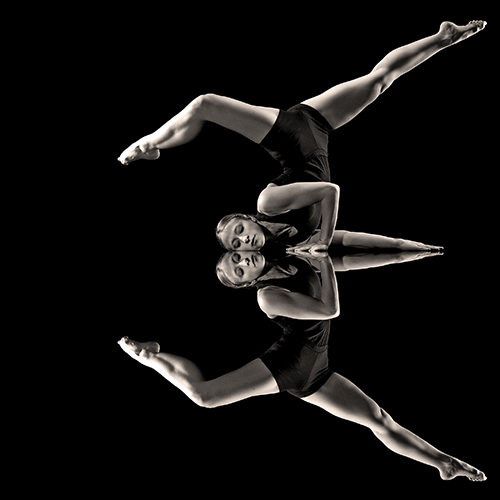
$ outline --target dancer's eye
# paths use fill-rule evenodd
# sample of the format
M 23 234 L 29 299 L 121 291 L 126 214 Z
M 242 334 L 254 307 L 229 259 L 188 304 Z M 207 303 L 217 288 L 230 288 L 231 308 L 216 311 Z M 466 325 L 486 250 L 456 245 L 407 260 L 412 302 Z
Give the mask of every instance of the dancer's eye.
M 241 244 L 240 240 L 236 239 L 234 239 L 232 245 L 233 243 L 233 249 L 235 249 L 239 248 Z
M 241 258 L 240 254 L 236 253 L 234 253 L 232 259 L 234 263 L 239 263 L 241 259 Z
M 240 223 L 240 225 L 236 226 L 235 230 L 236 234 L 241 234 L 243 231 L 243 227 Z
M 237 267 L 235 271 L 236 276 L 241 277 L 239 278 L 243 277 L 244 273 L 243 269 L 241 267 Z

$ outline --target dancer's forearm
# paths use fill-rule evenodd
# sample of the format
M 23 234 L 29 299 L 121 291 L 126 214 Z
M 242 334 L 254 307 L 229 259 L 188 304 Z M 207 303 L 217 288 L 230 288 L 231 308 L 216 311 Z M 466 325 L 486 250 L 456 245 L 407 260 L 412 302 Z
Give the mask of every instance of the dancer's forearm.
M 438 246 L 428 245 L 418 242 L 397 238 L 393 238 L 384 236 L 358 232 L 339 231 L 336 240 L 333 242 L 348 247 L 363 249 L 390 249 L 413 252 L 411 251 L 440 251 L 444 248 Z
M 394 264 L 398 264 L 426 258 L 426 257 L 438 255 L 437 253 L 413 251 L 408 252 L 371 254 L 367 253 L 350 255 L 343 256 L 341 265 L 338 270 L 343 271 L 366 269 L 380 267 Z
M 322 286 L 321 297 L 322 302 L 326 304 L 333 313 L 332 317 L 337 317 L 340 313 L 340 306 L 338 288 L 333 264 L 327 253 L 325 258 L 321 259 L 320 265 Z
M 375 235 L 366 233 L 346 231 L 342 240 L 342 245 L 344 246 L 363 249 L 373 249 L 377 248 L 384 249 L 399 249 L 399 242 L 404 241 L 393 238 L 379 235 Z
M 339 202 L 340 190 L 338 186 L 332 183 L 333 188 L 328 193 L 321 201 L 321 208 L 322 218 L 320 235 L 320 239 L 319 243 L 322 243 L 328 246 L 332 243 L 338 215 Z

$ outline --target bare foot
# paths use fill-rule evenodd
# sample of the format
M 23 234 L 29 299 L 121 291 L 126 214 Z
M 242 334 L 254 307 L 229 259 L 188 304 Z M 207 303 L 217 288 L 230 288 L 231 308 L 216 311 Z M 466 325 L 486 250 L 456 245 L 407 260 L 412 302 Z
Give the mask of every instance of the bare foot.
M 450 41 L 450 45 L 457 43 L 466 39 L 484 29 L 487 23 L 484 21 L 471 21 L 465 26 L 458 26 L 451 22 L 443 22 L 440 27 L 440 32 L 446 39 Z
M 127 165 L 132 162 L 141 159 L 150 160 L 154 160 L 158 159 L 160 155 L 160 151 L 157 149 L 149 149 L 143 145 L 138 145 L 134 143 L 122 153 L 118 159 L 123 165 Z
M 160 347 L 158 343 L 154 342 L 148 342 L 142 343 L 132 340 L 127 337 L 123 337 L 118 343 L 123 350 L 133 358 L 143 364 L 148 365 L 148 361 L 152 354 L 159 353 L 160 351 Z
M 449 480 L 453 479 L 458 476 L 463 476 L 467 477 L 470 481 L 484 481 L 487 479 L 485 474 L 477 469 L 455 458 L 451 457 L 450 456 L 451 462 L 445 465 L 440 471 L 441 478 L 444 480 Z

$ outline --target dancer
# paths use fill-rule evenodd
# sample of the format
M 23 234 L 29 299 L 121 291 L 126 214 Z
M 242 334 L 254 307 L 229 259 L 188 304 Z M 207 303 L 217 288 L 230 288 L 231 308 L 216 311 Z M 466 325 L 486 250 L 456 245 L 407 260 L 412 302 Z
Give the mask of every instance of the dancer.
M 308 243 L 306 248 L 325 250 L 333 240 L 339 204 L 339 187 L 331 183 L 327 152 L 329 133 L 350 121 L 391 86 L 395 80 L 440 51 L 463 40 L 485 28 L 486 21 L 473 21 L 464 26 L 458 26 L 450 22 L 442 22 L 438 33 L 392 51 L 377 64 L 372 72 L 355 80 L 338 85 L 323 93 L 285 111 L 267 107 L 254 106 L 225 97 L 211 94 L 200 96 L 155 132 L 140 139 L 125 150 L 118 159 L 125 165 L 138 159 L 154 160 L 159 157 L 160 151 L 187 143 L 198 135 L 207 121 L 215 123 L 234 131 L 261 145 L 284 166 L 283 174 L 271 182 L 259 195 L 257 205 L 261 224 L 249 217 L 222 219 L 217 229 L 218 239 L 225 248 L 233 251 L 234 224 L 241 223 L 244 231 L 240 234 L 238 250 L 258 250 L 270 239 L 279 238 L 294 246 L 303 243 L 321 223 L 319 240 Z M 278 228 L 272 223 L 281 223 Z
M 319 258 L 323 276 L 331 272 L 328 254 L 320 255 L 333 241 L 338 203 L 338 187 L 329 187 L 329 173 L 326 169 L 324 136 L 329 127 L 333 130 L 348 122 L 390 86 L 394 80 L 443 48 L 462 40 L 484 28 L 485 22 L 476 21 L 462 27 L 444 22 L 438 34 L 396 50 L 385 57 L 369 75 L 338 86 L 288 112 L 252 106 L 227 98 L 212 95 L 200 97 L 158 131 L 135 143 L 122 154 L 120 161 L 125 164 L 138 159 L 157 159 L 160 150 L 186 143 L 198 134 L 206 121 L 212 121 L 242 134 L 255 142 L 267 144 L 286 163 L 283 175 L 292 182 L 272 183 L 260 194 L 258 210 L 267 217 L 281 216 L 311 206 L 318 207 L 321 213 L 320 239 L 297 249 L 299 253 L 308 251 Z M 389 414 L 351 382 L 336 372 L 321 373 L 321 387 L 318 382 L 305 393 L 303 384 L 311 372 L 301 370 L 292 374 L 292 359 L 280 355 L 278 371 L 263 355 L 239 369 L 212 380 L 206 380 L 199 368 L 190 360 L 160 351 L 160 346 L 154 342 L 139 343 L 124 337 L 119 342 L 120 347 L 135 360 L 155 370 L 200 406 L 212 408 L 237 402 L 250 397 L 277 393 L 284 388 L 304 401 L 322 408 L 331 414 L 367 427 L 392 451 L 438 469 L 441 478 L 448 480 L 458 476 L 464 476 L 477 482 L 487 479 L 481 471 L 440 451 L 394 421 Z M 277 143 L 284 140 L 275 126 L 279 115 L 287 122 L 299 120 L 308 134 L 304 149 L 300 140 L 298 150 L 287 146 L 282 150 L 274 150 L 265 137 L 275 128 L 271 137 Z M 269 294 L 269 302 L 262 308 L 270 318 L 289 317 L 299 310 L 306 312 L 311 309 L 295 302 L 292 313 L 285 311 L 286 303 L 272 300 L 276 288 L 269 286 L 261 290 Z M 321 282 L 322 304 L 329 304 L 321 321 L 328 321 L 338 315 L 337 298 L 333 279 Z M 291 222 L 283 222 L 289 227 L 269 226 L 270 234 L 296 236 L 300 232 Z M 242 250 L 256 250 L 255 242 L 264 244 L 260 234 L 247 234 Z M 319 321 L 320 310 L 314 310 L 310 317 L 292 318 L 299 320 Z M 301 236 L 304 240 L 310 236 L 305 229 Z M 282 297 L 288 292 L 284 289 L 280 292 Z M 307 179 L 301 179 L 300 175 L 309 175 Z M 301 165 L 295 169 L 299 157 Z
M 330 367 L 328 356 L 328 343 L 331 320 L 338 316 L 340 310 L 337 286 L 332 261 L 326 252 L 316 257 L 319 262 L 322 281 L 303 259 L 296 257 L 269 270 L 266 281 L 257 280 L 250 284 L 257 285 L 259 305 L 268 316 L 283 329 L 283 336 L 262 355 L 239 369 L 208 381 L 196 364 L 185 358 L 160 351 L 160 345 L 155 342 L 140 343 L 124 337 L 118 342 L 122 349 L 135 360 L 159 373 L 200 407 L 213 408 L 237 402 L 255 396 L 267 395 L 285 391 L 338 417 L 366 426 L 392 451 L 438 469 L 442 479 L 448 480 L 462 475 L 474 481 L 483 481 L 487 478 L 481 471 L 440 451 L 393 420 L 389 414 L 351 382 Z M 244 264 L 249 268 L 261 263 L 254 260 L 256 252 L 229 252 L 230 257 L 236 254 L 249 261 Z M 229 264 L 237 266 L 242 259 L 238 258 Z M 307 260 L 314 259 L 309 253 Z
M 259 251 L 228 251 L 221 256 L 216 266 L 216 274 L 222 284 L 228 287 L 237 289 L 255 286 L 260 290 L 267 284 L 271 284 L 270 281 L 287 278 L 294 275 L 295 271 L 291 258 L 275 258 L 264 255 Z M 353 270 L 367 269 L 420 260 L 430 256 L 442 255 L 441 253 L 427 250 L 398 252 L 370 252 L 369 250 L 361 253 L 351 252 L 345 255 L 337 254 L 330 256 L 334 265 L 335 272 L 342 272 Z M 326 252 L 292 251 L 287 256 L 294 255 L 308 262 L 311 267 L 320 270 L 315 261 L 327 256 Z M 288 290 L 288 285 L 284 282 L 280 282 L 279 286 Z

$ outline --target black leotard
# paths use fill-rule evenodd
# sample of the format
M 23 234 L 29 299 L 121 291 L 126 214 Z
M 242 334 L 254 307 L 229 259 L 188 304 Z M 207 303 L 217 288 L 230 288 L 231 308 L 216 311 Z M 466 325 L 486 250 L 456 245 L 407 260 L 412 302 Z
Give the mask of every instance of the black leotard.
M 333 372 L 329 365 L 328 354 L 328 345 L 331 320 L 300 320 L 279 316 L 271 320 L 282 328 L 283 334 L 281 338 L 270 347 L 260 358 L 271 372 L 276 381 L 281 392 L 286 391 L 295 396 L 301 398 L 307 397 L 313 394 L 323 386 Z M 317 298 L 321 293 L 321 282 L 316 274 L 307 263 L 296 258 L 290 258 L 285 261 L 297 268 L 298 272 L 290 278 L 261 282 L 259 288 L 274 285 Z
M 311 107 L 300 103 L 286 111 L 280 110 L 276 121 L 273 126 L 260 145 L 266 149 L 283 167 L 283 173 L 270 182 L 280 186 L 298 182 L 330 182 L 330 172 L 328 160 L 328 143 L 329 135 L 333 130 L 329 123 L 318 111 Z M 319 225 L 321 218 L 320 204 L 316 204 L 273 217 L 258 213 L 257 218 L 264 221 L 285 223 L 294 226 L 299 233 L 286 241 L 290 244 L 297 244 L 306 240 Z
M 299 104 L 286 111 L 280 110 L 276 121 L 269 132 L 260 144 L 284 167 L 283 174 L 270 182 L 280 185 L 284 185 L 296 182 L 330 181 L 330 174 L 328 160 L 328 146 L 329 134 L 334 130 L 326 119 L 316 109 L 304 104 Z

